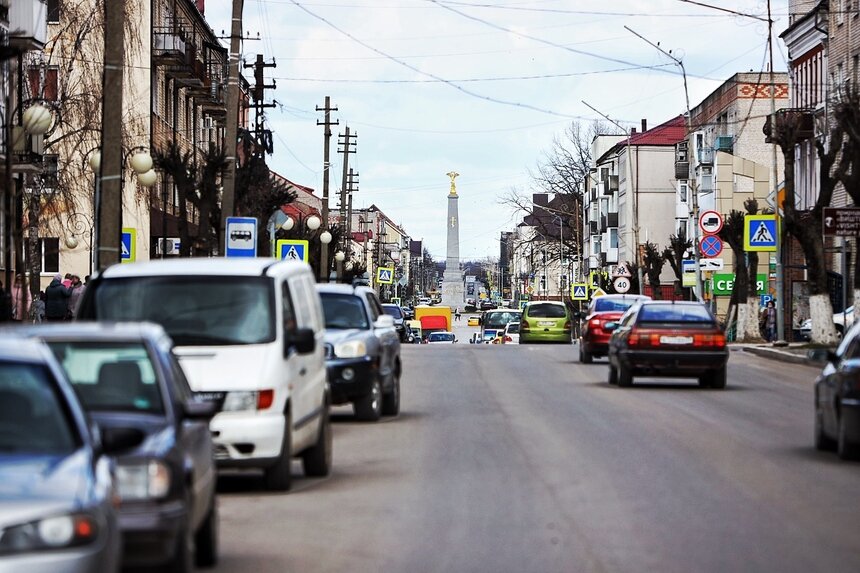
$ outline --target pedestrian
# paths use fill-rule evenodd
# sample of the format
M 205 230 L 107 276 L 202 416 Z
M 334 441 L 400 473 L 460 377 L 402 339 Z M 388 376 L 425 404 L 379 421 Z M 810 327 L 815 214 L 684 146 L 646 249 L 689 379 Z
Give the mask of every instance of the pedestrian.
M 69 298 L 71 294 L 71 290 L 63 285 L 63 276 L 57 273 L 45 291 L 45 315 L 47 322 L 68 320 Z
M 12 318 L 12 301 L 10 293 L 5 289 L 4 289 L 2 281 L 0 281 L 0 322 L 9 322 Z
M 29 314 L 30 322 L 38 324 L 46 321 L 45 313 L 46 305 L 45 306 L 46 296 L 44 291 L 40 291 L 40 293 L 35 297 L 31 305 Z
M 455 321 L 459 321 L 461 317 L 459 307 L 456 307 L 455 310 Z
M 76 317 L 77 309 L 80 300 L 85 290 L 85 286 L 81 281 L 79 275 L 72 275 L 72 283 L 70 287 L 70 295 L 68 301 L 68 318 L 73 319 Z
M 21 274 L 17 274 L 14 280 L 11 294 L 12 302 L 12 320 L 16 322 L 23 322 L 28 316 L 30 304 L 30 298 L 25 279 Z
M 71 287 L 72 279 L 72 274 L 70 273 L 66 273 L 62 281 L 62 285 L 67 288 Z
M 776 329 L 777 325 L 775 303 L 773 300 L 769 300 L 766 304 L 764 311 L 763 310 L 764 315 L 763 319 L 765 332 L 765 338 L 768 342 L 772 342 L 776 340 Z

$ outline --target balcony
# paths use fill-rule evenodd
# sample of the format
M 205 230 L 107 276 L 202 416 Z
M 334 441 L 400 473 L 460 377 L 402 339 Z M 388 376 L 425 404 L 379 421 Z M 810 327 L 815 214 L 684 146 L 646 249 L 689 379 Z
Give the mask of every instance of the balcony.
M 698 162 L 704 165 L 713 165 L 714 161 L 714 148 L 702 148 L 697 150 L 697 154 Z
M 715 146 L 716 150 L 731 154 L 733 153 L 733 148 L 734 140 L 733 136 L 717 136 L 715 142 Z
M 775 113 L 776 122 L 772 122 L 772 116 L 767 117 L 763 128 L 766 143 L 774 143 L 772 136 L 772 129 L 775 127 L 778 132 L 785 133 L 788 131 L 795 131 L 795 141 L 801 141 L 812 138 L 815 134 L 814 117 L 813 110 L 806 108 L 784 108 Z
M 590 221 L 588 222 L 589 226 L 589 235 L 597 235 L 598 233 L 598 225 L 597 221 Z
M 601 234 L 606 232 L 607 228 L 607 219 L 606 215 L 601 215 L 600 220 L 600 232 Z
M 184 32 L 180 30 L 160 28 L 156 28 L 153 32 L 153 56 L 156 62 L 168 65 L 181 65 L 186 62 L 187 46 Z
M 23 1 L 17 0 L 8 7 L 9 28 L 10 32 L 9 41 L 10 46 L 24 50 L 38 50 L 42 49 L 47 39 L 47 6 L 45 0 L 35 0 Z
M 678 180 L 689 180 L 689 175 L 690 165 L 688 161 L 676 161 L 675 166 L 675 178 Z
M 611 195 L 618 191 L 618 175 L 610 175 L 608 178 L 603 180 L 603 195 Z
M 610 228 L 616 228 L 619 226 L 618 219 L 618 212 L 608 212 L 606 217 L 607 219 L 607 226 Z

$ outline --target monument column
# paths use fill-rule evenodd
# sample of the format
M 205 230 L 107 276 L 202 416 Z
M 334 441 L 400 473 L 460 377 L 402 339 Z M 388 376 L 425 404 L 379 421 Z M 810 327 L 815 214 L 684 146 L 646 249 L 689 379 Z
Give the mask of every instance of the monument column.
M 448 200 L 448 206 L 446 223 L 447 235 L 446 267 L 443 275 L 442 288 L 442 304 L 455 308 L 464 306 L 464 290 L 462 273 L 459 268 L 459 232 L 458 199 L 455 182 L 459 174 L 453 171 L 446 174 L 451 179 Z

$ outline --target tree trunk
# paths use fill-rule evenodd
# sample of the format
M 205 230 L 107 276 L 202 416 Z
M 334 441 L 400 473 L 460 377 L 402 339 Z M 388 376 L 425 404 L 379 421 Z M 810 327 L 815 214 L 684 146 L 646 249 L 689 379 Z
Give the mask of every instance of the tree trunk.
M 814 294 L 809 297 L 809 303 L 812 322 L 812 327 L 810 338 L 813 343 L 830 345 L 835 344 L 838 340 L 838 335 L 832 320 L 833 311 L 829 296 L 826 294 Z

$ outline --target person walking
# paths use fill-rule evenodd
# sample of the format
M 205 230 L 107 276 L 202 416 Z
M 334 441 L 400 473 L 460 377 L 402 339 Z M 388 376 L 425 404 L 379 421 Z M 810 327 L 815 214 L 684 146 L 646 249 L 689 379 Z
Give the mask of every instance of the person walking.
M 45 291 L 46 298 L 45 303 L 45 319 L 50 322 L 67 320 L 69 307 L 69 298 L 71 294 L 71 290 L 63 285 L 63 276 L 57 273 L 50 284 Z
M 72 283 L 70 287 L 70 295 L 68 301 L 68 315 L 70 319 L 75 319 L 79 302 L 85 290 L 85 286 L 81 281 L 79 275 L 72 275 Z
M 14 280 L 11 294 L 12 300 L 12 320 L 16 322 L 23 322 L 28 316 L 30 304 L 30 296 L 23 275 L 17 274 Z
M 776 325 L 777 327 L 776 315 L 775 302 L 771 300 L 766 303 L 764 311 L 764 319 L 763 319 L 765 330 L 765 337 L 768 342 L 772 342 L 776 340 Z
M 45 306 L 46 296 L 44 291 L 41 291 L 34 299 L 30 307 L 29 318 L 31 323 L 39 324 L 46 321 L 45 310 Z
M 461 316 L 460 312 L 459 307 L 456 307 L 455 310 L 455 321 L 460 321 Z

